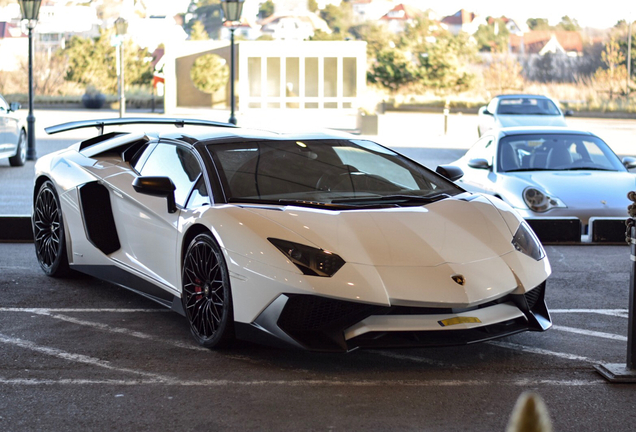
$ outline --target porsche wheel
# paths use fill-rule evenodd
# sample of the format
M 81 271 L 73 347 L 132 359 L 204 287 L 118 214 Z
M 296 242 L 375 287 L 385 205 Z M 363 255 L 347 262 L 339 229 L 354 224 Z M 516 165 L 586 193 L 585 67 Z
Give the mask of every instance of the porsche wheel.
M 66 249 L 64 228 L 59 198 L 54 186 L 49 180 L 41 185 L 35 200 L 32 222 L 37 259 L 42 269 L 48 276 L 57 277 L 67 275 L 69 268 L 68 259 Z
M 8 159 L 11 166 L 23 166 L 26 161 L 27 143 L 26 134 L 23 129 L 20 133 L 16 154 Z
M 182 273 L 182 300 L 185 313 L 190 326 L 191 332 L 199 344 L 208 348 L 220 348 L 228 346 L 234 338 L 233 309 L 229 274 L 220 248 L 211 236 L 207 234 L 200 234 L 193 239 L 185 254 Z

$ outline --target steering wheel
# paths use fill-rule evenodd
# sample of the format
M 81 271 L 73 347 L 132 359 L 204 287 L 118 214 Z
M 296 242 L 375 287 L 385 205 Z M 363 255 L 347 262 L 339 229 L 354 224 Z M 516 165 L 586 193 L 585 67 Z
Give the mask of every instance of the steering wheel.
M 349 179 L 350 174 L 356 173 L 358 175 L 365 175 L 354 167 L 349 165 L 344 165 L 341 170 L 335 171 L 328 171 L 321 176 L 318 180 L 315 186 L 316 190 L 323 191 L 327 191 L 338 190 L 338 187 L 342 185 L 345 181 Z M 346 170 L 346 171 L 342 172 L 342 170 Z

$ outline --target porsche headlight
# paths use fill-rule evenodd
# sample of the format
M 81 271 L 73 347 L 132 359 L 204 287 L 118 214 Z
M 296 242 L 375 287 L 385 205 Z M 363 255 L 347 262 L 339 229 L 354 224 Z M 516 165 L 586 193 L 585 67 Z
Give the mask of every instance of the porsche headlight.
M 567 207 L 558 197 L 550 196 L 538 189 L 533 187 L 528 187 L 523 192 L 523 198 L 527 206 L 533 211 L 541 213 L 549 210 L 553 208 L 561 207 L 563 208 Z
M 545 252 L 540 242 L 532 230 L 524 220 L 519 226 L 513 238 L 512 243 L 516 250 L 529 256 L 538 261 L 545 257 Z
M 275 246 L 295 265 L 306 275 L 326 277 L 331 277 L 346 263 L 341 257 L 334 253 L 320 249 L 284 240 L 272 238 L 267 239 Z

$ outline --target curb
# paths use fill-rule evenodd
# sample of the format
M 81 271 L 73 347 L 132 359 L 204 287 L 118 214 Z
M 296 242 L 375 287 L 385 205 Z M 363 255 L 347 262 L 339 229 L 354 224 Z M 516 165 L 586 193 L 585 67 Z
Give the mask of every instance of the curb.
M 0 216 L 0 242 L 33 242 L 33 233 L 31 223 L 31 216 Z

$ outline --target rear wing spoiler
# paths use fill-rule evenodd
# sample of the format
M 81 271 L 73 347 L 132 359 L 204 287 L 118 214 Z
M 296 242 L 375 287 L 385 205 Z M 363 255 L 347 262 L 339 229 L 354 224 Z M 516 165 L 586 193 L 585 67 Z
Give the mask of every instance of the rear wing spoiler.
M 50 135 L 54 134 L 82 128 L 96 127 L 99 131 L 99 135 L 103 135 L 105 126 L 145 124 L 171 124 L 178 128 L 182 128 L 186 125 L 199 126 L 224 127 L 236 128 L 236 125 L 229 123 L 206 120 L 174 118 L 149 118 L 139 117 L 137 118 L 131 117 L 129 118 L 117 118 L 93 120 L 87 120 L 71 122 L 56 125 L 45 128 L 46 133 Z

